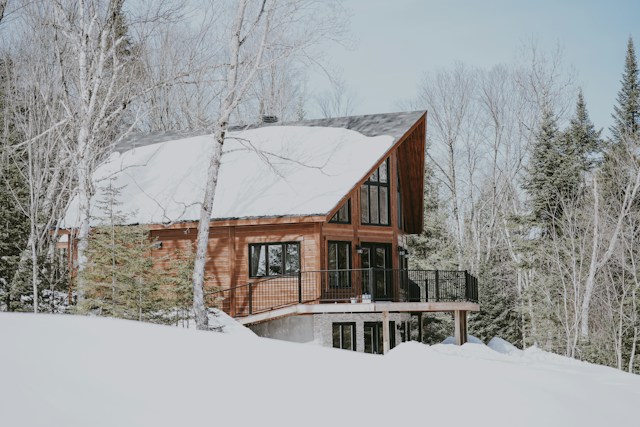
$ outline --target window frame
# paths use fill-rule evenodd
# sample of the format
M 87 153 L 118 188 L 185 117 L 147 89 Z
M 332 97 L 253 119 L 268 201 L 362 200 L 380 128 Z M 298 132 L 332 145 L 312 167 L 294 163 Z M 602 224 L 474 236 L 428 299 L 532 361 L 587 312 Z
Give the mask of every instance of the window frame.
M 357 346 L 356 323 L 354 322 L 332 322 L 332 344 L 333 348 L 343 349 L 344 350 L 357 351 Z M 344 348 L 344 335 L 345 327 L 349 327 L 351 332 L 351 348 Z M 335 346 L 334 333 L 337 326 L 339 329 L 340 346 L 338 347 Z
M 301 259 L 302 259 L 300 250 L 301 246 L 299 241 L 288 241 L 286 242 L 274 242 L 254 243 L 248 244 L 248 272 L 250 278 L 260 278 L 277 277 L 294 275 L 301 271 Z M 258 247 L 263 245 L 265 248 L 265 275 L 258 275 L 253 269 L 252 255 L 254 247 Z M 283 272 L 280 274 L 270 274 L 269 257 L 269 246 L 281 246 L 281 267 Z M 297 271 L 287 271 L 286 263 L 287 261 L 287 246 L 292 245 L 297 247 L 298 267 Z
M 334 240 L 329 240 L 327 243 L 327 269 L 330 289 L 351 289 L 352 285 L 351 276 L 353 262 L 352 243 L 351 241 Z M 347 245 L 347 250 L 346 252 L 348 257 L 347 262 L 347 266 L 344 270 L 339 268 L 339 259 L 336 259 L 336 264 L 338 268 L 332 270 L 329 266 L 330 261 L 331 245 L 336 245 L 336 256 L 339 257 L 340 251 L 340 245 Z M 346 283 L 340 283 L 340 275 L 346 273 Z M 337 282 L 337 286 L 333 284 L 331 279 L 335 273 L 337 279 L 334 283 Z
M 349 198 L 338 210 L 329 221 L 329 223 L 342 224 L 351 224 L 351 199 Z M 340 213 L 345 206 L 346 208 L 347 213 L 346 211 L 347 220 L 341 220 L 339 219 Z
M 392 226 L 391 213 L 391 177 L 389 165 L 389 158 L 386 158 L 375 170 L 362 185 L 360 189 L 360 224 L 367 226 L 379 226 L 388 227 Z M 386 223 L 381 223 L 381 209 L 382 205 L 381 200 L 381 188 L 386 188 Z M 372 222 L 372 196 L 371 198 L 372 188 L 375 188 L 376 198 L 377 202 L 376 204 L 377 212 L 377 222 Z M 362 196 L 363 198 L 364 188 L 366 188 L 367 202 L 367 221 L 364 221 L 363 214 L 364 213 Z M 384 163 L 386 170 L 386 182 L 380 182 L 380 171 Z

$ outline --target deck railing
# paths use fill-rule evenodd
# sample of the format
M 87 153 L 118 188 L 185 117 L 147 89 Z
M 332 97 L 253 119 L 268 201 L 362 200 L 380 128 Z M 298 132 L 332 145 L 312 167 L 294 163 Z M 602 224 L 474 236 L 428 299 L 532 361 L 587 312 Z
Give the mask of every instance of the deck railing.
M 247 316 L 302 303 L 367 303 L 379 301 L 398 302 L 478 302 L 477 278 L 465 271 L 373 269 L 349 269 L 340 270 L 304 271 L 288 275 L 252 279 L 251 282 L 207 294 L 207 303 L 219 307 L 234 317 Z

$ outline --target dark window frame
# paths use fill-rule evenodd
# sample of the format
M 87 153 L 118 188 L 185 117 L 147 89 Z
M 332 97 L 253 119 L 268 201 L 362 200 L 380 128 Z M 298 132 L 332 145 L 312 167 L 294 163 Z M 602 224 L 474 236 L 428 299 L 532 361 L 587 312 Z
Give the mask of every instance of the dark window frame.
M 277 277 L 290 275 L 299 273 L 301 270 L 301 263 L 300 242 L 296 241 L 290 241 L 286 242 L 276 242 L 254 243 L 248 245 L 248 253 L 249 275 L 250 278 Z M 269 261 L 269 246 L 281 246 L 281 266 L 283 273 L 279 274 L 269 274 L 270 270 Z M 252 257 L 252 248 L 261 246 L 265 246 L 265 274 L 261 275 L 257 274 L 254 270 L 254 265 Z M 287 246 L 292 245 L 297 246 L 298 265 L 298 269 L 294 271 L 287 271 L 286 267 L 287 257 Z
M 398 160 L 396 169 L 397 173 L 396 181 L 397 197 L 397 221 L 398 229 L 404 230 L 403 206 L 402 205 L 402 194 L 400 182 L 400 175 L 399 160 Z
M 365 345 L 364 352 L 371 354 L 383 354 L 383 322 L 379 321 L 365 321 L 363 327 L 363 337 L 365 341 Z M 396 347 L 396 322 L 390 319 L 389 324 L 389 348 L 390 350 Z M 370 336 L 371 342 L 368 342 L 366 333 L 367 329 L 370 329 Z M 369 344 L 369 351 L 367 351 L 367 344 Z
M 332 289 L 348 289 L 352 287 L 351 278 L 351 274 L 353 262 L 352 243 L 351 241 L 345 241 L 331 240 L 327 242 L 327 268 L 329 276 L 329 287 Z M 345 269 L 339 268 L 339 259 L 336 260 L 338 268 L 334 269 L 330 268 L 330 254 L 332 245 L 336 245 L 336 255 L 338 258 L 340 253 L 339 249 L 339 245 L 347 245 L 347 250 L 346 252 L 348 256 L 347 265 Z M 342 281 L 340 275 L 346 276 L 345 283 L 341 283 Z M 333 284 L 337 282 L 337 286 Z M 337 278 L 332 280 L 333 277 Z
M 357 351 L 357 346 L 356 323 L 354 322 L 332 322 L 332 342 L 333 348 L 337 348 L 346 350 Z M 351 348 L 344 348 L 344 332 L 346 327 L 350 328 L 351 334 Z M 339 334 L 340 341 L 339 346 L 335 346 L 334 336 L 335 330 L 337 326 Z
M 361 200 L 360 201 L 360 224 L 368 226 L 379 226 L 388 227 L 392 225 L 391 216 L 391 178 L 389 166 L 389 160 L 387 157 L 380 165 L 361 186 L 360 193 Z M 383 224 L 382 219 L 381 211 L 382 203 L 381 204 L 382 195 L 381 188 L 386 188 L 386 216 L 387 222 Z M 372 189 L 375 189 L 376 197 L 375 195 L 377 218 L 377 222 L 372 221 L 372 196 L 371 198 Z M 367 205 L 367 216 L 366 221 L 363 217 L 364 212 L 362 199 L 364 191 L 366 187 Z M 386 174 L 386 182 L 380 181 L 380 171 L 384 163 Z
M 351 224 L 351 199 L 348 199 L 346 203 L 343 204 L 329 221 L 330 223 L 345 224 Z M 346 206 L 346 215 L 347 219 L 345 220 L 340 218 L 341 216 L 342 211 Z

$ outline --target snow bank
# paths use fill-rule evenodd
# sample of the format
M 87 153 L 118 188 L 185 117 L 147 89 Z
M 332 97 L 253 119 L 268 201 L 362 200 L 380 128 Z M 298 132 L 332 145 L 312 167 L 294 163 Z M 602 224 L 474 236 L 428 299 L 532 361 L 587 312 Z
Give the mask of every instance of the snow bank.
M 502 354 L 513 355 L 518 355 L 522 353 L 522 351 L 509 342 L 499 337 L 494 337 L 488 342 L 488 347 L 497 352 Z
M 0 313 L 0 366 L 5 367 L 0 384 L 0 424 L 10 426 L 125 426 L 228 425 L 295 426 L 361 425 L 374 426 L 404 425 L 501 426 L 574 426 L 631 425 L 637 418 L 637 404 L 640 400 L 640 377 L 611 369 L 573 361 L 535 349 L 514 357 L 477 344 L 427 346 L 414 342 L 401 344 L 385 357 L 233 334 L 211 333 L 104 318 Z
M 468 338 L 467 342 L 470 343 L 476 344 L 480 344 L 484 345 L 484 343 L 478 338 L 474 336 L 468 334 Z M 450 345 L 451 344 L 456 345 L 456 341 L 454 336 L 449 336 L 442 341 L 442 344 L 446 344 Z
M 271 216 L 327 214 L 374 165 L 393 144 L 394 138 L 390 136 L 367 137 L 355 131 L 339 128 L 292 126 L 274 126 L 230 133 L 225 141 L 212 219 Z M 163 223 L 198 219 L 200 206 L 203 197 L 209 157 L 215 143 L 213 137 L 208 135 L 169 141 L 136 148 L 121 154 L 115 152 L 92 176 L 97 193 L 92 200 L 104 200 L 104 188 L 113 177 L 113 187 L 122 188 L 119 209 L 128 215 L 127 223 Z M 79 210 L 77 196 L 68 208 L 62 227 L 78 226 Z M 93 216 L 104 216 L 93 202 Z

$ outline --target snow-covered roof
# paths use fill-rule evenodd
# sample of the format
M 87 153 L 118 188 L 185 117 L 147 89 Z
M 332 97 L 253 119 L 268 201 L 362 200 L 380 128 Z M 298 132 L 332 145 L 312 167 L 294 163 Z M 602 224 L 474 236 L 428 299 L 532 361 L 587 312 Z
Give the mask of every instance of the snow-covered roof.
M 311 121 L 230 131 L 225 141 L 213 211 L 212 219 L 323 215 L 331 211 L 350 190 L 421 116 L 423 112 L 416 112 Z M 109 157 L 94 173 L 93 180 L 96 191 L 92 204 L 92 217 L 99 218 L 105 216 L 96 202 L 105 199 L 105 188 L 110 184 L 121 189 L 118 208 L 127 215 L 126 223 L 141 223 L 150 224 L 197 220 L 204 192 L 209 156 L 216 142 L 211 135 L 187 136 L 146 136 L 128 141 Z M 75 227 L 79 224 L 78 199 L 74 198 L 61 225 L 66 228 Z

